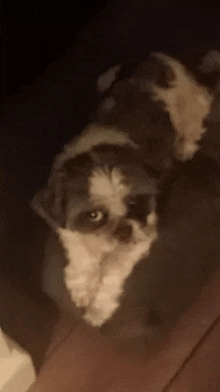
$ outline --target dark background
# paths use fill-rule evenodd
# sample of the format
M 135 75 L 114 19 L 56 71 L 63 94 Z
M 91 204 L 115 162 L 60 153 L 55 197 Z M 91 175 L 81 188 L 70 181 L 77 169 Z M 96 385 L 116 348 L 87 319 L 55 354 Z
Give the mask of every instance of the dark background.
M 163 50 L 174 51 L 194 47 L 219 48 L 220 26 L 220 6 L 217 0 L 145 0 L 85 1 L 71 2 L 64 0 L 60 3 L 49 1 L 23 1 L 15 2 L 8 0 L 2 10 L 1 59 L 2 119 L 0 166 L 1 170 L 1 237 L 4 243 L 3 249 L 10 261 L 2 263 L 13 277 L 23 273 L 28 284 L 31 276 L 35 279 L 28 266 L 35 267 L 36 249 L 28 236 L 45 238 L 39 226 L 29 205 L 29 201 L 38 190 L 45 185 L 53 158 L 68 141 L 84 127 L 97 104 L 96 89 L 96 80 L 99 74 L 111 66 L 120 63 L 131 68 L 144 59 L 152 51 Z M 34 255 L 28 255 L 26 248 L 27 244 Z M 14 257 L 18 248 L 20 260 Z M 11 273 L 14 267 L 16 272 Z
M 4 3 L 2 11 L 2 55 L 1 61 L 3 69 L 1 73 L 2 93 L 8 95 L 18 92 L 21 85 L 32 83 L 34 77 L 43 72 L 47 65 L 61 54 L 65 54 L 66 50 L 71 46 L 79 31 L 83 27 L 102 9 L 106 7 L 107 23 L 102 17 L 98 19 L 99 31 L 96 41 L 113 48 L 114 56 L 126 61 L 129 53 L 131 58 L 142 59 L 144 47 L 149 50 L 166 49 L 175 49 L 215 42 L 219 36 L 219 2 L 215 0 L 138 0 L 94 1 L 84 0 L 71 2 L 66 0 L 60 3 L 49 1 L 33 1 L 23 0 L 15 2 L 10 0 Z
M 131 68 L 146 58 L 150 51 L 164 50 L 173 51 L 194 47 L 219 47 L 220 25 L 220 3 L 215 0 L 144 0 L 88 1 L 57 2 L 20 0 L 16 2 L 8 0 L 2 10 L 1 61 L 2 130 L 0 145 L 0 191 L 1 215 L 0 278 L 0 324 L 8 334 L 14 338 L 34 355 L 39 345 L 34 337 L 42 343 L 42 333 L 47 319 L 54 312 L 45 310 L 45 297 L 40 296 L 39 287 L 46 229 L 42 221 L 35 216 L 28 204 L 31 198 L 45 184 L 54 155 L 86 124 L 97 103 L 96 90 L 96 80 L 98 75 L 109 67 L 119 63 Z M 51 331 L 44 333 L 47 341 Z M 36 304 L 42 304 L 40 311 Z M 33 302 L 26 304 L 27 298 Z
M 34 231 L 36 224 L 28 203 L 33 196 L 46 182 L 54 155 L 76 134 L 82 130 L 96 106 L 96 80 L 99 74 L 109 67 L 118 63 L 122 63 L 129 68 L 144 60 L 150 51 L 163 50 L 175 51 L 193 47 L 219 47 L 220 25 L 220 6 L 217 0 L 143 0 L 87 1 L 69 2 L 65 0 L 60 3 L 49 1 L 23 1 L 15 2 L 8 0 L 2 10 L 1 59 L 2 125 L 0 160 L 1 174 L 2 238 L 10 244 L 5 252 L 16 253 L 18 243 L 29 241 L 27 233 L 38 236 Z M 25 256 L 28 260 L 22 263 L 22 269 L 16 259 L 14 263 L 19 272 L 29 265 L 30 257 Z M 10 262 L 2 264 L 12 267 L 15 256 L 10 256 Z
M 25 0 L 17 2 L 7 1 L 3 10 L 2 32 L 3 46 L 2 60 L 5 62 L 4 66 L 5 68 L 2 74 L 2 93 L 8 95 L 17 92 L 20 86 L 31 83 L 34 77 L 43 71 L 48 64 L 59 56 L 59 53 L 65 54 L 66 50 L 72 43 L 76 37 L 77 31 L 85 25 L 105 3 L 103 0 L 96 1 L 96 2 L 82 0 L 78 2 L 62 1 L 62 4 L 51 1 L 34 1 L 32 2 Z

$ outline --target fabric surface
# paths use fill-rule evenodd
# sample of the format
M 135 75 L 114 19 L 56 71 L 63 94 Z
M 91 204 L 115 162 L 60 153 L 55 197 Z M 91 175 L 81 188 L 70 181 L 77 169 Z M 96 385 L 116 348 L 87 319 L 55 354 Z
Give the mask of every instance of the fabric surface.
M 120 347 L 113 344 L 96 332 L 86 328 L 80 327 L 66 338 L 47 360 L 42 368 L 37 380 L 29 392 L 36 392 L 44 390 L 53 392 L 62 390 L 66 392 L 75 390 L 80 391 L 140 391 L 158 392 L 167 391 L 219 391 L 219 384 L 220 370 L 217 361 L 219 357 L 219 348 L 218 344 L 220 340 L 218 319 L 219 315 L 220 276 L 219 269 L 198 300 L 178 322 L 169 341 L 158 354 L 149 359 L 144 359 L 138 355 L 124 352 Z

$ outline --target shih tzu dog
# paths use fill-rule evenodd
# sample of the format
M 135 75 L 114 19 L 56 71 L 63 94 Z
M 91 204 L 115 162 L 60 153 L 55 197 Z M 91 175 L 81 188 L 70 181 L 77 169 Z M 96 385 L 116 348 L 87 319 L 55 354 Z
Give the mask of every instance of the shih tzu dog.
M 98 81 L 98 89 L 104 95 L 93 120 L 80 136 L 65 146 L 63 152 L 56 157 L 47 186 L 34 197 L 32 204 L 36 212 L 43 218 L 57 234 L 65 252 L 67 261 L 65 265 L 55 265 L 52 258 L 44 278 L 44 289 L 55 301 L 65 307 L 60 297 L 66 295 L 62 289 L 55 287 L 53 280 L 56 275 L 54 269 L 60 270 L 63 275 L 63 289 L 67 290 L 70 301 L 83 310 L 83 317 L 90 324 L 100 327 L 110 318 L 119 306 L 124 283 L 138 262 L 148 255 L 153 242 L 157 239 L 157 209 L 156 200 L 162 181 L 174 164 L 175 160 L 184 161 L 191 159 L 199 148 L 199 142 L 205 132 L 204 121 L 211 111 L 214 96 L 211 90 L 205 83 L 201 83 L 191 71 L 179 59 L 160 53 L 152 55 L 147 61 L 138 66 L 132 76 L 123 80 L 116 80 L 121 67 L 116 66 L 101 76 Z

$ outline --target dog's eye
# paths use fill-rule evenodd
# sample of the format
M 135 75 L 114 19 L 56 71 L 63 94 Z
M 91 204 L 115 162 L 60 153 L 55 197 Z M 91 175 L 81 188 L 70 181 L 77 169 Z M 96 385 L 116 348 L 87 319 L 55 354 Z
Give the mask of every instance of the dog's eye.
M 129 199 L 128 205 L 131 207 L 136 206 L 138 204 L 137 200 L 131 199 L 130 201 Z
M 89 232 L 98 229 L 106 224 L 108 220 L 108 215 L 106 211 L 98 210 L 88 210 L 80 213 L 76 219 L 74 223 L 74 227 L 79 229 L 80 230 L 88 231 Z
M 91 224 L 93 228 L 97 228 L 103 225 L 107 222 L 108 215 L 106 212 L 99 210 L 94 210 L 86 213 L 86 219 L 89 224 L 90 222 L 90 226 Z
M 92 211 L 88 213 L 89 220 L 92 222 L 99 222 L 103 220 L 105 216 L 105 214 L 101 211 Z

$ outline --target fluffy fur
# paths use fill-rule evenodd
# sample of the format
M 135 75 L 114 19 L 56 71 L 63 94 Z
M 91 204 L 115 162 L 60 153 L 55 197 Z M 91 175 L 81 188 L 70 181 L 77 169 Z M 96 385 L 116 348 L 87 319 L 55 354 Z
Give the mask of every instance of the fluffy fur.
M 44 218 L 50 216 L 49 221 L 57 233 L 66 252 L 68 262 L 64 269 L 64 281 L 74 303 L 79 307 L 85 309 L 84 318 L 95 326 L 101 326 L 113 313 L 119 305 L 119 299 L 123 289 L 123 283 L 142 256 L 147 254 L 152 243 L 157 238 L 156 219 L 154 212 L 154 201 L 156 193 L 156 186 L 154 180 L 146 176 L 143 184 L 145 173 L 144 169 L 139 179 L 133 178 L 130 171 L 130 177 L 123 175 L 119 168 L 109 169 L 95 166 L 90 172 L 87 183 L 89 195 L 84 201 L 75 199 L 71 200 L 71 195 L 67 193 L 66 218 L 58 217 L 61 202 L 60 192 L 61 186 L 57 186 L 59 180 L 63 181 L 61 174 L 54 180 L 58 191 L 57 196 L 51 194 L 51 189 L 38 195 L 34 202 L 35 207 Z M 88 228 L 88 224 L 76 223 L 82 211 L 88 210 L 87 203 L 95 209 L 95 206 L 103 206 L 108 213 L 109 217 L 104 227 Z M 129 201 L 146 194 L 148 199 L 144 204 L 145 211 L 140 211 L 143 215 L 142 222 L 137 221 L 134 217 L 130 216 L 128 208 Z M 53 201 L 57 200 L 59 207 L 51 208 L 49 199 L 51 195 Z M 63 188 L 70 186 L 71 182 L 71 177 L 66 176 Z M 64 177 L 68 169 L 61 166 Z M 76 193 L 80 190 L 75 183 L 76 187 L 73 189 Z M 85 175 L 81 171 L 80 176 Z M 52 178 L 49 185 L 52 186 Z M 73 171 L 75 166 L 73 161 Z M 138 174 L 134 170 L 134 175 Z
M 198 143 L 204 132 L 203 121 L 211 110 L 212 98 L 205 86 L 201 86 L 180 62 L 162 54 L 157 54 L 137 68 L 132 77 L 114 84 L 114 79 L 120 69 L 116 67 L 106 75 L 106 85 L 104 74 L 98 82 L 106 96 L 98 109 L 93 123 L 88 126 L 79 138 L 69 143 L 55 160 L 47 188 L 36 196 L 33 203 L 35 209 L 52 227 L 57 233 L 65 250 L 68 262 L 64 269 L 64 281 L 73 302 L 79 307 L 84 309 L 84 319 L 96 326 L 101 326 L 108 320 L 119 306 L 124 284 L 134 267 L 142 258 L 148 256 L 152 243 L 157 239 L 157 216 L 155 206 L 160 180 L 172 166 L 175 159 L 186 160 L 192 158 L 198 149 Z M 129 215 L 134 210 L 136 214 Z
M 211 111 L 211 106 L 214 98 L 208 93 L 208 89 L 198 83 L 181 63 L 174 59 L 163 54 L 155 54 L 154 56 L 170 66 L 174 74 L 174 79 L 170 87 L 172 88 L 162 88 L 155 85 L 153 89 L 155 93 L 155 100 L 162 100 L 165 104 L 165 106 L 170 115 L 170 118 L 176 132 L 175 151 L 177 158 L 184 161 L 193 158 L 194 154 L 198 151 L 199 147 L 198 143 L 201 139 L 206 130 L 203 124 L 204 120 Z
M 143 93 L 149 94 L 154 101 L 158 102 L 162 102 L 164 110 L 168 113 L 175 133 L 173 143 L 173 153 L 177 159 L 184 161 L 192 159 L 194 155 L 199 149 L 199 142 L 206 130 L 204 126 L 204 120 L 211 111 L 214 98 L 207 85 L 199 83 L 189 68 L 185 65 L 176 59 L 163 53 L 153 53 L 150 59 L 140 65 L 132 76 L 120 85 L 121 90 L 129 89 L 130 94 L 136 95 L 135 86 L 139 89 L 139 95 L 143 97 Z M 102 113 L 105 113 L 104 120 L 108 111 L 114 115 L 116 109 L 118 92 L 116 83 L 109 95 L 104 100 L 101 106 Z M 197 69 L 197 73 L 202 72 L 206 72 L 219 64 L 219 52 L 211 51 L 204 57 L 202 65 Z M 157 75 L 152 74 L 155 67 Z M 145 108 L 147 111 L 147 104 Z M 211 64 L 211 67 L 207 64 Z M 133 106 L 135 105 L 135 100 Z
M 98 292 L 85 314 L 85 320 L 94 325 L 99 326 L 103 325 L 112 315 L 120 305 L 120 299 L 123 292 L 123 287 L 125 281 L 131 273 L 138 261 L 140 261 L 143 256 L 148 256 L 152 243 L 157 239 L 156 218 L 154 211 L 148 217 L 148 231 L 145 233 L 140 231 L 139 227 L 133 223 L 133 228 L 138 242 L 117 247 L 110 253 L 106 257 L 103 262 L 102 273 L 103 278 L 101 279 Z M 154 223 L 150 223 L 152 220 Z

